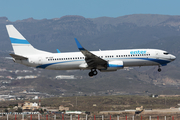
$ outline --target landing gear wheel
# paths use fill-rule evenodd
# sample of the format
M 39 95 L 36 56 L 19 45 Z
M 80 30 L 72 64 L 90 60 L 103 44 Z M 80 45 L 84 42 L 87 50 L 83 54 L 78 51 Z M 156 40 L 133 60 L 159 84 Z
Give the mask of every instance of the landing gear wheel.
M 158 72 L 161 72 L 161 68 L 158 68 Z
M 97 75 L 99 73 L 96 71 L 97 70 L 93 71 L 93 75 Z
M 89 76 L 92 77 L 93 76 L 93 72 L 89 72 Z
M 91 72 L 89 72 L 89 76 L 91 77 L 97 75 L 98 73 L 96 69 L 91 69 Z

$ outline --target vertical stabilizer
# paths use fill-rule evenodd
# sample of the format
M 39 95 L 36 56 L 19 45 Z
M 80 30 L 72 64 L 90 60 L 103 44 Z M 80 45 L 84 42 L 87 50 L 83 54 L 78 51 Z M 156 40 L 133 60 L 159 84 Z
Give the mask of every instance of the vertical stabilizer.
M 12 46 L 15 54 L 20 55 L 26 56 L 31 55 L 42 54 L 46 54 L 48 53 L 49 55 L 49 52 L 45 52 L 45 51 L 38 50 L 31 45 L 18 31 L 13 25 L 6 25 L 7 30 L 9 35 Z

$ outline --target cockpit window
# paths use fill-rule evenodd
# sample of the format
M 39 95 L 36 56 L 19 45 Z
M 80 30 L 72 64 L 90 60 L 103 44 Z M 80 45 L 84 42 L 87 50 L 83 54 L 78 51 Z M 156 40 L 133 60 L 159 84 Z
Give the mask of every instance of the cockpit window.
M 170 53 L 164 52 L 165 55 L 168 55 Z

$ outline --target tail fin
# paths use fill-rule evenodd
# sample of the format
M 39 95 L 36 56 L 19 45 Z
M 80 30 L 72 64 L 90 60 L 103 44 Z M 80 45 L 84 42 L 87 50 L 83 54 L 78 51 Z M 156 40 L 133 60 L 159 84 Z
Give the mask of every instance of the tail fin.
M 39 50 L 35 48 L 23 37 L 13 25 L 6 25 L 7 30 L 10 38 L 13 49 L 15 54 L 18 55 L 26 56 L 30 55 L 41 54 L 47 54 L 47 53 L 49 54 L 50 52 L 47 52 Z

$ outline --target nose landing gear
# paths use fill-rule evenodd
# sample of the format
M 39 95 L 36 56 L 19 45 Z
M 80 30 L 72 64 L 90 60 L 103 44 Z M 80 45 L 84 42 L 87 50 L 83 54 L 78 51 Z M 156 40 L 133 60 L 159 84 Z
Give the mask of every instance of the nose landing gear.
M 159 65 L 158 72 L 161 72 L 161 69 Z
M 89 76 L 91 77 L 97 75 L 98 73 L 96 69 L 91 69 L 91 72 L 89 72 Z

